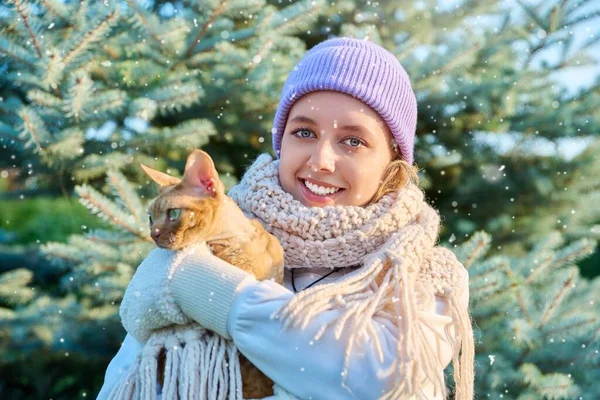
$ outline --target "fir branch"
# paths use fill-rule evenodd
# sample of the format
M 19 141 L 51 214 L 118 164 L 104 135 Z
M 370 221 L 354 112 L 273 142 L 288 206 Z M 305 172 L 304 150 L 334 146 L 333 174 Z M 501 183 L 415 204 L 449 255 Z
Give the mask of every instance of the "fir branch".
M 99 119 L 105 119 L 115 115 L 122 111 L 126 104 L 127 94 L 125 91 L 116 89 L 112 90 L 108 90 L 103 92 L 97 93 L 89 100 L 85 106 L 85 113 L 81 116 L 82 120 Z
M 578 276 L 578 272 L 577 268 L 573 268 L 569 274 L 568 278 L 554 298 L 552 300 L 550 304 L 546 309 L 537 327 L 538 329 L 542 329 L 550 319 L 558 307 L 564 297 L 572 288 L 572 283 L 576 278 Z
M 39 77 L 36 73 L 32 73 L 25 71 L 19 71 L 13 70 L 9 72 L 3 77 L 8 81 L 18 83 L 24 86 L 25 88 L 30 87 L 37 87 L 46 90 L 48 86 L 44 86 Z
M 223 1 L 211 14 L 209 18 L 207 19 L 190 44 L 183 57 L 176 63 L 171 66 L 170 70 L 174 70 L 177 66 L 186 61 L 192 54 L 196 46 L 201 40 L 204 36 L 212 24 L 223 12 L 228 1 Z
M 153 76 L 161 75 L 164 71 L 164 66 L 153 61 L 144 59 L 138 60 L 138 56 L 133 60 L 125 60 L 119 62 L 118 67 L 109 72 L 109 79 L 119 80 L 123 89 L 134 88 L 144 89 Z
M 65 265 L 65 261 L 75 264 L 83 261 L 83 257 L 81 253 L 74 254 L 73 247 L 64 243 L 50 242 L 40 246 L 40 251 L 50 260 L 52 265 L 58 266 L 63 270 L 67 270 L 69 266 Z
M 84 257 L 84 260 L 92 260 L 94 263 L 97 260 L 101 260 L 104 262 L 118 262 L 120 258 L 119 247 L 98 244 L 92 247 L 85 236 L 77 235 L 71 235 L 69 238 L 69 245 L 74 248 L 78 249 Z M 81 270 L 86 268 L 77 268 Z
M 121 246 L 129 244 L 135 244 L 139 242 L 139 237 L 128 235 L 130 234 L 118 234 L 115 232 L 103 230 L 94 230 L 86 234 L 86 239 L 93 243 L 99 243 L 111 246 Z
M 535 55 L 540 51 L 546 48 L 547 48 L 548 42 L 548 36 L 547 36 L 534 46 L 529 48 L 529 53 L 524 63 L 524 67 L 529 65 Z M 531 43 L 527 43 L 530 45 L 531 47 Z
M 8 308 L 2 307 L 0 307 L 0 321 L 4 321 L 0 325 L 6 326 L 10 326 L 15 319 L 17 314 L 12 310 Z
M 128 216 L 116 208 L 109 199 L 92 188 L 86 185 L 76 186 L 75 189 L 76 193 L 80 196 L 80 202 L 94 213 L 112 224 L 117 226 L 130 233 L 143 239 L 144 237 L 139 227 L 133 226 L 127 222 Z
M 210 137 L 216 135 L 217 131 L 214 125 L 210 120 L 200 119 L 191 119 L 181 123 L 174 127 L 155 128 L 151 127 L 146 131 L 144 135 L 133 139 L 129 144 L 133 147 L 138 147 L 154 143 L 158 145 L 162 143 L 169 143 L 180 148 L 188 150 L 191 148 L 200 148 L 208 143 Z
M 41 106 L 55 109 L 60 110 L 62 103 L 61 99 L 51 94 L 39 89 L 32 89 L 27 92 L 27 97 L 33 102 Z
M 547 234 L 543 239 L 535 243 L 532 249 L 532 253 L 540 253 L 546 251 L 551 251 L 558 246 L 560 246 L 564 241 L 564 239 L 559 231 L 552 231 Z
M 537 25 L 546 31 L 548 31 L 548 28 L 545 23 L 536 13 L 529 5 L 524 4 L 522 0 L 517 0 L 517 3 L 524 9 L 526 13 L 532 20 L 536 22 Z
M 205 93 L 201 86 L 197 83 L 183 84 L 174 83 L 157 89 L 148 94 L 148 97 L 156 101 L 157 105 L 157 109 L 163 116 L 174 111 L 180 111 L 184 107 L 188 107 L 197 102 Z
M 569 9 L 566 11 L 565 16 L 566 17 L 577 11 L 581 9 L 581 6 L 583 6 L 591 1 L 595 1 L 593 0 L 579 0 L 579 1 L 572 5 L 570 5 Z
M 93 82 L 85 71 L 78 71 L 73 74 L 70 86 L 68 89 L 68 96 L 65 100 L 63 111 L 65 111 L 65 115 L 70 118 L 74 118 L 75 121 L 78 122 L 83 111 L 85 102 L 92 98 L 93 86 Z
M 85 24 L 86 18 L 86 14 L 88 10 L 89 4 L 89 0 L 80 0 L 79 2 L 79 6 L 74 16 L 73 20 L 75 21 L 76 25 L 81 27 Z
M 499 285 L 498 281 L 490 280 L 488 279 L 487 283 L 485 283 L 481 285 L 475 285 L 477 284 L 470 285 L 470 290 L 475 298 L 475 296 L 477 296 L 485 294 L 489 291 L 494 289 L 498 289 L 499 290 L 494 293 L 497 293 L 502 290 L 504 290 L 504 287 L 500 288 Z
M 57 136 L 56 141 L 47 147 L 44 158 L 46 165 L 51 166 L 55 165 L 57 161 L 73 160 L 81 156 L 84 151 L 83 147 L 84 137 L 83 131 L 76 126 L 68 128 L 60 132 Z
M 501 286 L 497 284 L 498 288 L 499 289 L 487 294 L 485 304 L 497 302 L 503 300 L 501 299 L 506 299 L 507 293 L 511 293 L 514 288 L 510 286 Z M 504 315 L 505 311 L 501 309 L 501 311 L 492 313 L 486 317 L 490 318 L 494 316 L 500 316 Z M 486 288 L 494 284 L 492 281 L 492 284 L 480 286 L 478 287 Z M 493 307 L 496 308 L 498 307 Z
M 548 254 L 540 260 L 541 255 L 536 255 L 536 259 L 538 260 L 538 264 L 526 279 L 526 283 L 531 283 L 538 280 L 538 277 L 542 274 L 547 272 L 549 267 L 555 263 L 555 256 L 552 254 Z
M 477 259 L 479 259 L 489 248 L 491 241 L 491 236 L 483 231 L 478 231 L 473 234 L 468 241 L 462 244 L 457 254 L 465 268 L 469 269 Z
M 427 82 L 433 78 L 436 78 L 443 75 L 448 73 L 452 69 L 459 65 L 462 60 L 467 57 L 475 53 L 483 47 L 483 43 L 477 42 L 459 54 L 440 68 L 437 68 L 433 70 L 423 74 L 424 78 L 420 79 L 417 84 L 421 84 Z
M 41 48 L 29 21 L 27 14 L 24 9 L 24 5 L 22 4 L 20 0 L 13 0 L 18 13 L 19 13 L 28 32 L 40 59 L 42 57 L 42 53 Z
M 95 27 L 90 30 L 82 37 L 80 41 L 75 44 L 67 54 L 63 57 L 62 62 L 66 65 L 70 62 L 91 44 L 102 39 L 104 34 L 117 19 L 119 14 L 116 10 L 112 10 L 103 18 L 100 21 Z
M 545 329 L 544 334 L 548 336 L 559 333 L 567 331 L 568 332 L 575 328 L 581 327 L 598 322 L 598 318 L 592 317 L 581 320 L 575 323 L 562 326 L 558 328 L 546 330 Z
M 118 170 L 110 170 L 107 174 L 107 180 L 113 189 L 115 194 L 123 204 L 136 219 L 139 224 L 142 225 L 142 217 L 144 209 L 137 194 L 131 185 Z
M 283 9 L 278 11 L 271 6 L 267 6 L 261 16 L 265 16 L 257 21 L 257 26 L 252 28 L 253 32 L 252 35 L 256 35 L 266 31 L 279 36 L 291 35 L 302 32 L 301 30 L 309 29 L 310 23 L 317 19 L 316 15 L 318 11 L 324 8 L 325 1 L 320 0 L 310 0 L 306 1 L 299 1 L 290 5 Z
M 13 127 L 1 121 L 0 122 L 0 137 L 6 138 L 10 140 L 13 140 L 17 142 L 22 142 L 25 140 L 19 137 L 19 133 L 15 130 L 14 131 Z
M 13 305 L 24 304 L 30 301 L 34 296 L 34 292 L 26 286 L 32 281 L 33 275 L 32 271 L 24 268 L 20 268 L 0 274 L 0 298 L 4 302 L 9 303 Z
M 62 77 L 64 69 L 64 65 L 61 60 L 60 54 L 58 49 L 51 49 L 45 58 L 46 64 L 40 67 L 44 75 L 40 82 L 44 89 L 52 88 L 56 96 L 57 97 L 62 98 L 62 96 L 58 90 L 58 83 Z
M 28 51 L 14 42 L 5 37 L 0 36 L 0 52 L 5 54 L 12 59 L 25 65 L 32 69 L 35 69 L 35 61 L 30 59 Z
M 123 49 L 127 58 L 134 60 L 146 61 L 146 59 L 152 61 L 157 65 L 162 67 L 166 67 L 168 65 L 167 60 L 164 55 L 151 46 L 149 46 L 145 43 L 132 43 Z M 147 80 L 149 80 L 148 77 L 155 76 L 159 74 L 159 73 L 148 75 Z
M 565 22 L 559 29 L 565 29 L 563 28 L 573 27 L 583 22 L 585 22 L 591 19 L 595 18 L 600 17 L 600 11 L 595 11 L 595 12 L 581 16 L 569 21 Z
M 35 152 L 44 153 L 44 146 L 49 143 L 49 134 L 42 119 L 31 109 L 27 107 L 23 107 L 18 114 L 22 121 L 20 128 L 21 133 L 20 138 L 29 138 L 25 144 L 25 147 L 29 147 L 33 146 Z
M 54 0 L 37 0 L 48 10 L 53 14 L 57 16 L 64 21 L 69 25 L 71 25 L 67 7 L 63 4 Z
M 595 334 L 591 335 L 589 340 L 585 343 L 586 347 L 587 347 L 592 343 L 599 339 L 600 339 L 600 327 L 593 333 Z
M 126 0 L 129 6 L 134 12 L 141 22 L 152 39 L 161 47 L 162 43 L 161 44 L 161 39 L 154 31 L 152 25 L 143 11 L 139 9 L 135 3 L 131 0 Z
M 273 39 L 269 38 L 264 43 L 258 50 L 256 55 L 263 59 L 265 58 L 265 53 L 267 53 L 271 48 L 273 44 Z M 253 62 L 251 66 L 247 70 L 250 71 L 258 67 L 260 63 L 255 63 Z
M 113 169 L 119 169 L 124 167 L 132 158 L 131 156 L 117 151 L 118 152 L 112 152 L 102 156 L 94 153 L 88 155 L 74 167 L 74 174 L 77 180 L 81 181 L 99 178 L 105 175 L 108 170 Z
M 297 19 L 305 18 L 306 10 L 308 8 L 315 10 L 323 7 L 323 0 L 309 0 L 307 1 L 300 1 L 289 6 L 277 13 L 280 16 L 274 20 L 275 21 L 268 26 L 262 27 L 256 27 L 241 29 L 237 31 L 231 32 L 227 40 L 233 42 L 239 42 L 250 38 L 256 36 L 261 29 L 266 30 L 270 29 L 275 30 L 285 25 L 290 25 Z M 194 46 L 196 46 L 192 51 L 196 54 L 214 48 L 216 44 L 225 40 L 218 36 L 214 36 L 200 42 L 195 42 Z M 312 3 L 316 3 L 316 6 L 312 7 Z M 313 18 L 312 13 L 310 18 Z
M 524 316 L 529 324 L 533 326 L 534 324 L 526 305 L 521 292 L 522 285 L 515 283 L 514 275 L 510 267 L 506 266 L 504 270 L 508 278 L 513 282 L 510 286 L 514 288 L 521 311 Z
M 559 265 L 563 265 L 572 262 L 578 261 L 583 259 L 587 257 L 594 252 L 595 244 L 594 242 L 586 238 L 584 238 L 570 244 L 564 248 L 559 251 L 557 256 L 556 261 Z
M 129 104 L 129 109 L 130 115 L 140 118 L 146 121 L 150 121 L 155 117 L 156 113 L 157 105 L 155 101 L 144 97 L 139 97 Z
M 549 32 L 551 33 L 557 30 L 559 22 L 563 19 L 561 18 L 564 14 L 564 10 L 568 0 L 561 0 L 559 4 L 555 4 L 551 10 L 549 14 Z

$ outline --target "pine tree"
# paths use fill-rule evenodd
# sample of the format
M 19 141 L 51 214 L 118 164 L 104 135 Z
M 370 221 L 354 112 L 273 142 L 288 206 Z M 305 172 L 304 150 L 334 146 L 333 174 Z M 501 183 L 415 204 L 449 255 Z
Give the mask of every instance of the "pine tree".
M 580 277 L 576 262 L 586 257 L 594 250 L 595 242 L 585 238 L 566 245 L 560 233 L 553 233 L 538 242 L 527 255 L 520 257 L 501 255 L 484 257 L 491 246 L 491 236 L 482 232 L 478 232 L 455 250 L 458 258 L 469 269 L 471 313 L 480 336 L 476 344 L 476 390 L 479 398 L 531 399 L 552 398 L 597 398 L 600 394 L 599 378 L 600 374 L 600 307 L 596 294 L 600 288 L 600 277 L 591 281 Z

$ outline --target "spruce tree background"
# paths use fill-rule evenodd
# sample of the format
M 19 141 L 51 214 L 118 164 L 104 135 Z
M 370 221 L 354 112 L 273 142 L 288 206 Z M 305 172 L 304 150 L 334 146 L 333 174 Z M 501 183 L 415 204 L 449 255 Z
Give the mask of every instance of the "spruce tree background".
M 597 56 L 600 52 L 600 6 L 594 1 L 514 2 L 478 1 L 435 2 L 311 1 L 107 1 L 13 0 L 0 5 L 0 254 L 0 398 L 67 399 L 95 396 L 102 383 L 104 372 L 125 334 L 118 317 L 118 305 L 132 273 L 153 246 L 148 235 L 145 205 L 157 192 L 138 167 L 141 162 L 174 175 L 181 175 L 187 153 L 197 146 L 209 151 L 229 188 L 259 152 L 270 151 L 272 120 L 286 76 L 306 50 L 328 37 L 341 35 L 372 39 L 393 52 L 407 69 L 420 104 L 415 156 L 428 197 L 445 218 L 441 242 L 456 252 L 471 276 L 471 307 L 477 339 L 476 390 L 477 398 L 530 399 L 592 399 L 600 397 L 600 310 L 598 305 L 600 258 L 597 243 L 600 233 L 600 140 L 600 82 Z M 556 78 L 569 71 L 594 75 L 595 83 L 578 89 Z M 572 159 L 564 155 L 575 142 L 586 148 Z

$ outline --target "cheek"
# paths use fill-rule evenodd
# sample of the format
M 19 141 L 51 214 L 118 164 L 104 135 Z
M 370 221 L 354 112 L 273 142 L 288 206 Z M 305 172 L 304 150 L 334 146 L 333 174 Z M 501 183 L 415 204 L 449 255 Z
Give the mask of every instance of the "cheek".
M 357 205 L 370 200 L 375 194 L 379 188 L 382 172 L 379 166 L 375 166 L 371 165 L 357 166 L 347 170 L 345 177 L 351 189 L 348 195 L 352 197 L 351 201 Z
M 291 163 L 285 158 L 280 159 L 279 172 L 279 178 L 281 187 L 284 191 L 289 192 L 293 186 L 295 180 L 295 176 L 296 172 Z
M 299 171 L 300 167 L 300 157 L 294 151 L 290 152 L 286 151 L 289 147 L 284 145 L 288 143 L 283 143 L 279 161 L 279 177 L 280 183 L 283 189 L 288 192 L 293 188 L 296 180 L 296 175 Z

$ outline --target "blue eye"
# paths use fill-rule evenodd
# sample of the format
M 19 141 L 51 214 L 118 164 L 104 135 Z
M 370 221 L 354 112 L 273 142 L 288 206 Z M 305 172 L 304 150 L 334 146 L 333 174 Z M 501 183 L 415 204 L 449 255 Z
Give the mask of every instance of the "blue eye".
M 348 144 L 352 147 L 359 148 L 357 147 L 363 146 L 366 144 L 361 140 L 360 139 L 355 137 L 351 137 L 344 140 L 344 142 L 348 142 L 349 140 L 350 144 Z
M 299 138 L 308 138 L 312 137 L 310 135 L 313 135 L 313 132 L 306 128 L 299 128 L 291 132 L 293 135 Z M 301 133 L 307 133 L 309 134 L 308 136 Z M 300 133 L 302 134 L 297 134 Z

